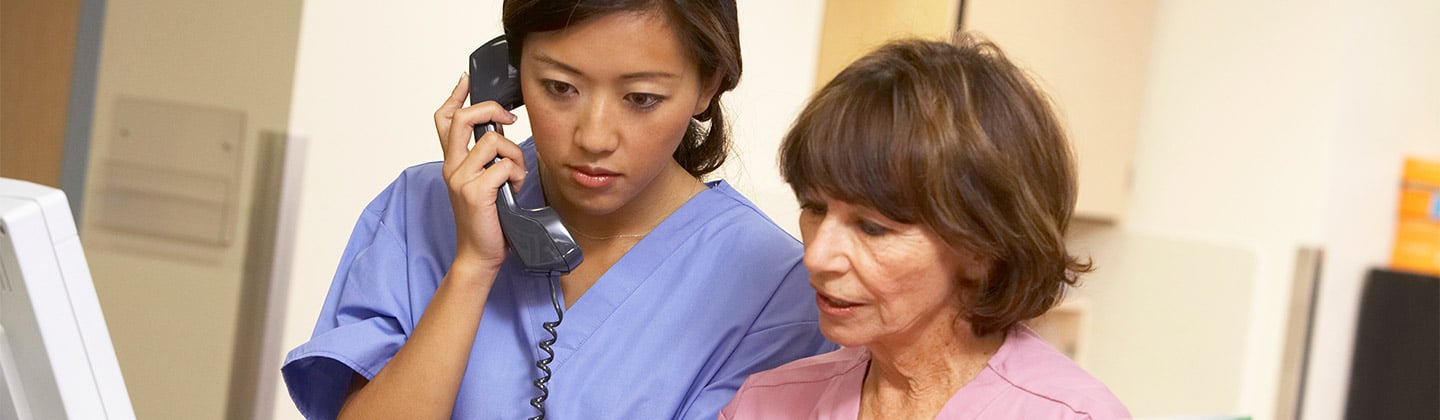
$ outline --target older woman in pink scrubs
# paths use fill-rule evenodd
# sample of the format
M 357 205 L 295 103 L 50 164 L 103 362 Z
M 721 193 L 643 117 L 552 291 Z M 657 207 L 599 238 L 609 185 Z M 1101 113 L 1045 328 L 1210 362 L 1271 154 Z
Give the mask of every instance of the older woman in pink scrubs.
M 1063 131 L 1044 94 L 992 44 L 962 35 L 955 44 L 914 40 L 891 42 L 854 63 L 817 93 L 786 137 L 781 151 L 782 173 L 795 190 L 803 210 L 800 221 L 811 285 L 816 291 L 822 333 L 845 348 L 751 376 L 719 417 L 723 419 L 869 419 L 886 418 L 1105 419 L 1130 417 L 1124 405 L 1102 384 L 1048 344 L 1022 322 L 1048 311 L 1090 266 L 1066 251 L 1064 236 L 1076 199 L 1075 171 Z

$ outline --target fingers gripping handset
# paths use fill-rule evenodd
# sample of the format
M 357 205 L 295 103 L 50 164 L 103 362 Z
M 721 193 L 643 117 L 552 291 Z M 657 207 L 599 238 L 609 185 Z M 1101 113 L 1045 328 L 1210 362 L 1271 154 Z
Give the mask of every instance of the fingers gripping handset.
M 553 273 L 563 274 L 572 271 L 583 259 L 582 252 L 553 209 L 546 207 L 531 209 L 521 208 L 517 203 L 508 182 L 500 187 L 496 199 L 497 212 L 506 243 L 512 252 L 519 257 L 527 271 L 546 274 Z M 470 81 L 470 101 L 472 105 L 486 101 L 496 101 L 509 111 L 523 104 L 517 69 L 509 63 L 508 44 L 503 35 L 483 44 L 469 56 Z M 475 126 L 474 134 L 477 141 L 484 133 L 497 130 L 494 122 Z

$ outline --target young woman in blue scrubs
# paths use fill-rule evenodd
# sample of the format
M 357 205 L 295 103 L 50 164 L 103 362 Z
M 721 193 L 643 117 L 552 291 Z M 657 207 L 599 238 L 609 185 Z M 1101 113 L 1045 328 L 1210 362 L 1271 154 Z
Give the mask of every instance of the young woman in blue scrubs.
M 529 402 L 542 393 L 532 383 L 543 375 L 536 362 L 547 357 L 536 345 L 552 336 L 541 325 L 555 319 L 547 276 L 525 273 L 516 258 L 507 257 L 494 206 L 496 192 L 508 179 L 523 207 L 553 206 L 582 248 L 585 262 L 559 280 L 565 312 L 557 333 L 544 413 L 551 418 L 714 418 L 749 374 L 832 349 L 820 332 L 799 244 L 724 181 L 701 181 L 725 160 L 727 140 L 720 96 L 734 87 L 742 71 L 734 0 L 505 1 L 503 21 L 520 77 L 534 137 L 518 145 L 492 131 L 468 147 L 475 123 L 513 124 L 516 117 L 492 101 L 464 107 L 468 83 L 464 77 L 434 116 L 445 161 L 409 167 L 363 211 L 341 261 L 311 340 L 290 352 L 282 372 L 297 407 L 309 418 L 527 418 L 539 413 Z

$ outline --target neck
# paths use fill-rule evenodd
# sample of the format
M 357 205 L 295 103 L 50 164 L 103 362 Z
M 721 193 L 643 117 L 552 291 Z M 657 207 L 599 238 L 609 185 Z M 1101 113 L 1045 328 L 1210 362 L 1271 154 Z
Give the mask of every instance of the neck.
M 938 411 L 956 392 L 980 373 L 1005 340 L 1005 333 L 999 332 L 979 337 L 971 333 L 969 322 L 955 321 L 960 315 L 955 313 L 931 318 L 934 325 L 906 336 L 874 343 L 867 346 L 871 354 L 871 361 L 863 387 L 863 392 L 872 405 L 882 407 L 900 404 L 915 408 L 926 407 L 923 411 Z

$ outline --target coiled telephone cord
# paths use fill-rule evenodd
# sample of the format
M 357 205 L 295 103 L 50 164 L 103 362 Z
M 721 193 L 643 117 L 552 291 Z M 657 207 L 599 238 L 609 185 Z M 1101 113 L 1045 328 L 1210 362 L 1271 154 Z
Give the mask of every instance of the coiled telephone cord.
M 538 415 L 530 418 L 529 420 L 544 420 L 546 413 L 544 403 L 548 398 L 548 390 L 547 385 L 551 376 L 551 371 L 548 365 L 554 358 L 554 353 L 551 347 L 558 339 L 557 328 L 563 320 L 563 311 L 556 286 L 557 276 L 553 272 L 549 277 L 549 284 L 552 301 L 557 317 L 555 321 L 542 323 L 543 329 L 550 334 L 550 338 L 539 342 L 538 348 L 547 355 L 536 362 L 535 366 L 543 372 L 542 376 L 533 381 L 534 386 L 540 391 L 540 395 L 530 400 L 530 405 L 538 411 Z

